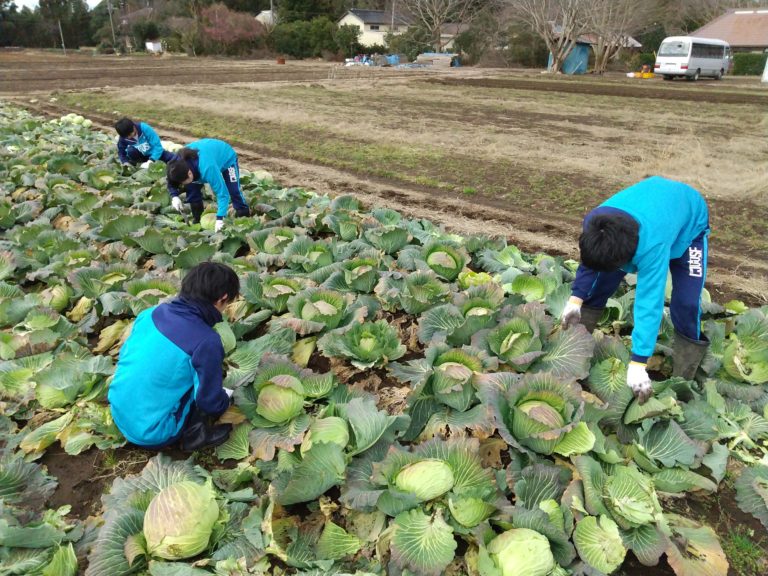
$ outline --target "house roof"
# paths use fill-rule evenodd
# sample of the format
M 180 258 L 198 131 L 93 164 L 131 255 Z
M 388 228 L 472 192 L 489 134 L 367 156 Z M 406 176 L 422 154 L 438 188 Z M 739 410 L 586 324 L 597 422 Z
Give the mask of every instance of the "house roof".
M 768 48 L 768 7 L 762 9 L 750 10 L 731 10 L 695 31 L 692 35 L 700 37 L 720 39 L 726 41 L 733 47 L 753 47 Z
M 348 14 L 353 14 L 362 20 L 366 24 L 379 24 L 379 25 L 383 24 L 387 25 L 392 23 L 392 13 L 378 10 L 353 9 L 348 10 Z M 404 14 L 395 12 L 395 23 L 401 25 L 410 23 Z

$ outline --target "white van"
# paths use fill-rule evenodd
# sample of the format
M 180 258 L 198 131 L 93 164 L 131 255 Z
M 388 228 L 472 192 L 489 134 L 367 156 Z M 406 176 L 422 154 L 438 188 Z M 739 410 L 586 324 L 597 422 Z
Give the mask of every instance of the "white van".
M 708 76 L 719 80 L 730 69 L 732 61 L 731 49 L 727 42 L 721 40 L 701 38 L 686 36 L 674 36 L 664 39 L 659 49 L 654 68 L 654 72 L 663 76 L 664 80 L 670 80 L 677 76 L 684 77 L 689 80 L 697 80 L 702 76 Z

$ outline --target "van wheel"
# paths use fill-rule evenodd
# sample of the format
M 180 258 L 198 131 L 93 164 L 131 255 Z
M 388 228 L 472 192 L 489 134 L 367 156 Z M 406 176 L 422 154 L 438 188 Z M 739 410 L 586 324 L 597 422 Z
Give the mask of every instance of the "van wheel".
M 722 69 L 719 71 L 718 71 L 714 77 L 715 80 L 721 80 L 724 74 L 724 70 Z
M 693 81 L 698 81 L 700 78 L 700 69 L 697 69 L 693 76 L 689 78 Z

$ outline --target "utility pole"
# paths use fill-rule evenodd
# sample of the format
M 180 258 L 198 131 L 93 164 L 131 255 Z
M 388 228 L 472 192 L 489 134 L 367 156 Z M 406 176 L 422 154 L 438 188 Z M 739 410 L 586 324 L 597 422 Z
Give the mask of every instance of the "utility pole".
M 60 34 L 62 48 L 64 55 L 66 55 L 66 51 L 64 37 L 60 17 L 58 20 L 58 26 Z
M 392 0 L 391 11 L 391 21 L 390 34 L 394 34 L 395 16 L 395 8 L 396 0 Z
M 112 0 L 107 0 L 107 7 L 109 15 L 111 30 L 113 41 L 113 49 L 115 49 L 117 45 L 115 32 L 112 15 L 113 9 Z

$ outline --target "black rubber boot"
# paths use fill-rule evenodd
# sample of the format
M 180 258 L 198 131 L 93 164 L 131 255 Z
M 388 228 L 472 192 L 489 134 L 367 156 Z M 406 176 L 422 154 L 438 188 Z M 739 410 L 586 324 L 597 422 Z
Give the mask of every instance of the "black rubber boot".
M 694 340 L 683 335 L 675 330 L 675 339 L 673 347 L 673 368 L 672 375 L 683 378 L 687 380 L 694 380 L 697 371 L 706 353 L 710 343 L 703 334 L 701 340 Z
M 251 216 L 251 212 L 250 208 L 247 207 L 242 209 L 236 210 L 236 216 L 239 217 L 249 217 Z
M 190 205 L 192 216 L 192 222 L 196 224 L 199 223 L 204 210 L 204 205 L 201 203 L 194 203 Z
M 594 330 L 603 314 L 605 308 L 593 308 L 585 306 L 582 306 L 581 311 L 581 323 L 587 330 L 591 334 Z
M 204 422 L 196 422 L 188 428 L 185 429 L 180 440 L 180 447 L 182 451 L 189 452 L 193 452 L 206 447 L 214 447 L 222 444 L 227 440 L 232 429 L 232 424 L 224 424 L 209 426 Z

